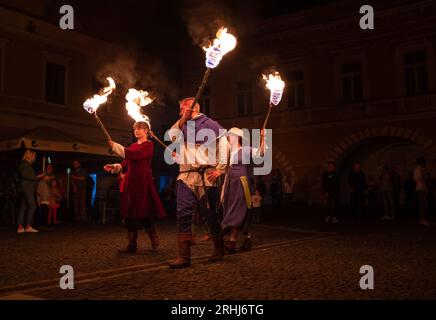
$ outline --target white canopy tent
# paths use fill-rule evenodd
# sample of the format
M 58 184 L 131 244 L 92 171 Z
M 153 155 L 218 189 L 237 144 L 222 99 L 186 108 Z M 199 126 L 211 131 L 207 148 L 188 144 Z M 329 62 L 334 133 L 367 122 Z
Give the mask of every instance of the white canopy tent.
M 61 158 L 64 164 L 72 159 L 78 159 L 80 158 L 98 162 L 104 161 L 105 158 L 108 161 L 118 158 L 115 154 L 110 152 L 110 147 L 102 143 L 87 141 L 83 138 L 79 138 L 69 135 L 58 129 L 50 127 L 39 127 L 29 130 L 14 128 L 0 127 L 0 151 L 2 161 L 11 158 L 16 161 L 16 153 L 23 149 L 28 148 L 37 151 L 42 157 L 41 167 L 43 172 L 47 163 L 47 155 L 54 153 L 59 153 L 56 157 L 57 159 Z M 67 187 L 66 191 L 67 205 L 69 209 L 69 196 L 70 190 L 69 186 L 70 172 L 70 168 L 67 171 Z M 5 157 L 8 153 L 10 155 Z
M 23 148 L 30 148 L 36 150 L 56 152 L 70 152 L 91 154 L 111 157 L 115 156 L 110 151 L 109 147 L 103 144 L 99 144 L 94 142 L 84 141 L 84 139 L 77 138 L 66 134 L 60 130 L 50 127 L 40 127 L 24 132 L 19 132 L 4 134 L 0 137 L 0 151 L 6 151 Z

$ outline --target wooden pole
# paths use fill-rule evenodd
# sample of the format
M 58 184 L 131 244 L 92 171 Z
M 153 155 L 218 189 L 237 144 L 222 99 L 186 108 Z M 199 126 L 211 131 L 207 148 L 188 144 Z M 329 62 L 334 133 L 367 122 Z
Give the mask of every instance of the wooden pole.
M 198 89 L 195 97 L 193 101 L 192 102 L 190 109 L 193 110 L 195 106 L 195 105 L 200 98 L 203 92 L 209 77 L 212 69 L 211 68 L 207 68 L 205 72 L 201 83 L 199 88 Z
M 112 139 L 108 132 L 101 121 L 96 112 L 95 112 L 93 113 L 92 113 L 98 125 L 99 125 L 105 136 L 107 141 L 112 140 Z

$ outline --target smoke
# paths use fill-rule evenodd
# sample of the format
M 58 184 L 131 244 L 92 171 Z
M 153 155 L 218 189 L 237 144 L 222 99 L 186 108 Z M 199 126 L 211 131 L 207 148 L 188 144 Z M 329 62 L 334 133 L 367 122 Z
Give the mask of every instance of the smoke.
M 167 99 L 174 101 L 177 101 L 180 94 L 180 88 L 170 75 L 170 72 L 165 64 L 161 59 L 154 56 L 143 55 L 138 63 L 138 67 L 139 75 L 137 81 L 138 85 L 150 92 L 150 94 L 158 104 L 165 104 Z
M 102 82 L 106 77 L 111 76 L 116 83 L 117 87 L 117 91 L 119 91 L 119 87 L 124 88 L 129 88 L 135 86 L 138 78 L 137 67 L 137 60 L 138 58 L 135 50 L 130 50 L 127 52 L 121 53 L 115 57 L 113 61 L 103 65 L 97 73 L 97 79 Z
M 139 54 L 137 50 L 130 48 L 127 52 L 123 52 L 119 54 L 111 61 L 103 65 L 97 73 L 97 79 L 102 83 L 107 84 L 106 77 L 111 76 L 116 83 L 117 87 L 113 94 L 123 98 L 130 88 L 141 89 L 149 92 L 151 97 L 159 104 L 165 104 L 167 98 L 171 100 L 176 100 L 179 95 L 179 89 L 175 81 L 171 80 L 171 77 L 164 63 L 158 58 L 154 56 Z
M 185 3 L 185 7 L 182 13 L 182 17 L 186 24 L 187 30 L 195 45 L 203 46 L 207 46 L 210 44 L 210 40 L 214 38 L 216 33 L 221 27 L 226 26 L 226 27 L 231 26 L 231 16 L 232 12 L 230 8 L 216 2 L 200 0 L 187 0 Z

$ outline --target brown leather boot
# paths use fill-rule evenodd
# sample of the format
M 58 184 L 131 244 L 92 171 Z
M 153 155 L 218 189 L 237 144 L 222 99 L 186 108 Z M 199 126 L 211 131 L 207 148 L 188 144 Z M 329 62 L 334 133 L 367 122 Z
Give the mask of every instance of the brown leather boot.
M 178 269 L 185 268 L 191 266 L 191 236 L 189 235 L 179 235 L 178 237 L 179 255 L 177 259 L 169 264 L 170 269 Z
M 221 237 L 214 237 L 213 239 L 214 245 L 214 249 L 213 254 L 209 257 L 209 261 L 211 262 L 215 262 L 223 260 L 223 257 L 225 253 L 224 242 L 223 238 Z
M 151 242 L 151 246 L 153 250 L 157 250 L 159 246 L 159 238 L 157 233 L 154 227 L 155 226 L 148 228 L 147 227 L 146 231 L 149 236 Z
M 234 241 L 228 240 L 230 241 L 225 241 L 224 243 L 225 249 L 227 252 L 231 254 L 235 253 L 236 249 L 236 241 Z
M 240 249 L 244 251 L 246 250 L 250 250 L 252 248 L 252 244 L 251 237 L 247 238 L 246 237 Z
M 119 254 L 131 254 L 136 253 L 137 247 L 137 232 L 128 232 L 128 240 L 129 242 L 127 248 L 123 250 L 118 250 Z

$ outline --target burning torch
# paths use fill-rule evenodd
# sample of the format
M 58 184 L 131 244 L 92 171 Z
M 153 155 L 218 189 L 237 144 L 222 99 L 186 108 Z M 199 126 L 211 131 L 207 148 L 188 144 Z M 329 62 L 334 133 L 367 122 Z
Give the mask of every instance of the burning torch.
M 100 127 L 106 137 L 107 140 L 112 140 L 108 132 L 101 121 L 97 114 L 97 110 L 101 104 L 107 102 L 108 97 L 113 91 L 116 87 L 115 83 L 112 78 L 106 78 L 109 82 L 109 86 L 104 88 L 102 94 L 100 95 L 94 95 L 93 97 L 86 100 L 83 105 L 84 109 L 88 112 L 93 115 L 97 123 Z
M 217 33 L 212 45 L 207 48 L 206 47 L 202 48 L 206 51 L 206 66 L 207 68 L 204 74 L 201 84 L 191 105 L 190 109 L 193 110 L 196 103 L 201 96 L 206 84 L 212 69 L 218 66 L 223 56 L 227 53 L 231 51 L 236 47 L 237 41 L 235 37 L 231 34 L 227 32 L 227 28 L 222 27 Z
M 285 85 L 284 81 L 282 81 L 279 73 L 275 72 L 274 74 L 269 74 L 268 78 L 264 75 L 263 74 L 263 78 L 266 82 L 266 86 L 268 90 L 269 89 L 271 93 L 270 96 L 270 101 L 267 115 L 263 125 L 263 129 L 265 130 L 267 123 L 268 120 L 270 116 L 273 106 L 277 106 L 280 103 Z
M 149 127 L 149 132 L 151 136 L 155 139 L 165 148 L 169 147 L 164 143 L 156 136 L 154 134 L 152 130 L 151 131 L 151 126 L 150 119 L 140 111 L 140 108 L 148 105 L 154 100 L 148 97 L 148 92 L 140 90 L 133 89 L 129 89 L 129 90 L 125 97 L 127 101 L 126 106 L 128 113 L 136 122 L 142 121 L 147 123 Z
M 129 116 L 137 122 L 146 122 L 151 130 L 150 119 L 145 114 L 141 113 L 141 108 L 150 104 L 153 100 L 148 95 L 148 91 L 138 90 L 131 88 L 126 95 L 125 98 L 127 100 L 126 104 L 126 108 Z

